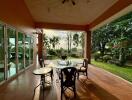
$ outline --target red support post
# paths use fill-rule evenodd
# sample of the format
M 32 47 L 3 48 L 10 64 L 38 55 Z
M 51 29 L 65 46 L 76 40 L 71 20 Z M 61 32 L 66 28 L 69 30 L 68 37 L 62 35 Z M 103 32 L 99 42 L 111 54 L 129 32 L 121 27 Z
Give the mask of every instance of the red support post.
M 91 62 L 91 31 L 86 31 L 86 48 L 85 46 L 86 53 L 86 57 L 88 60 L 90 64 Z
M 38 35 L 38 58 L 39 60 L 42 59 L 43 51 L 43 35 L 44 34 L 40 33 Z

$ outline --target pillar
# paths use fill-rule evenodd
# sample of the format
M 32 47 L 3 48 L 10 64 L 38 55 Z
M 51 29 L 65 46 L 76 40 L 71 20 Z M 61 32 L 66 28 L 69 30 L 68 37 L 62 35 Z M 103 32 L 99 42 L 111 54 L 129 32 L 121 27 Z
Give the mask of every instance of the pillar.
M 87 58 L 89 62 L 90 64 L 91 62 L 91 48 L 92 50 L 91 45 L 91 31 L 86 31 L 85 38 L 85 58 Z
M 43 34 L 42 33 L 38 33 L 38 60 L 42 59 L 43 51 Z

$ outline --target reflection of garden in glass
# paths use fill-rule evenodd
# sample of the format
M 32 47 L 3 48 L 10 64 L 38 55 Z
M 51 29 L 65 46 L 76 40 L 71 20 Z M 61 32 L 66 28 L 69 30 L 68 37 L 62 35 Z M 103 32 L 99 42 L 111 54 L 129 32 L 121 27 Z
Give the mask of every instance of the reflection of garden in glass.
M 8 45 L 8 61 L 7 66 L 8 68 L 7 67 L 8 71 L 8 77 L 10 77 L 16 74 L 16 31 L 10 28 L 8 28 L 7 31 Z
M 33 39 L 30 35 L 26 35 L 25 38 L 25 62 L 27 68 L 30 64 L 34 63 L 33 62 Z
M 26 35 L 25 38 L 25 64 L 27 68 L 30 64 L 34 63 L 33 62 L 33 39 L 30 35 Z
M 0 26 L 0 81 L 3 81 L 4 79 L 4 28 L 1 24 Z
M 30 63 L 30 43 L 31 39 L 29 35 L 26 35 L 25 38 L 25 66 L 28 67 Z
M 30 43 L 31 41 L 30 46 L 30 64 L 34 63 L 33 62 L 33 44 L 34 42 L 32 37 L 31 39 Z
M 24 69 L 24 40 L 23 42 L 24 37 L 23 33 L 19 32 L 18 33 L 18 70 Z

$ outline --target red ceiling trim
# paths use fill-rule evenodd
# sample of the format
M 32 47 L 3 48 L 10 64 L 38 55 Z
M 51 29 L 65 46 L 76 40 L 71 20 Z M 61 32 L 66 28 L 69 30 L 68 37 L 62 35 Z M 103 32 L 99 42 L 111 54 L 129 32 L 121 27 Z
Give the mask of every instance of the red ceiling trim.
M 76 30 L 85 31 L 89 29 L 89 26 L 87 25 L 79 25 L 65 24 L 54 23 L 40 22 L 36 22 L 35 24 L 35 28 L 42 28 L 53 29 L 66 30 Z

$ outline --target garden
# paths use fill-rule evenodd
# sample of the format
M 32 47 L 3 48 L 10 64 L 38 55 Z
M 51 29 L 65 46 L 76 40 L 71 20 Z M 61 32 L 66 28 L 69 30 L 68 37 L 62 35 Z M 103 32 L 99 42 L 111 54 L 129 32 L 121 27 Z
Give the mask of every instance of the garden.
M 83 51 L 84 45 L 84 32 L 80 32 L 68 31 L 58 31 L 54 30 L 49 32 L 53 32 L 49 34 L 45 34 L 47 33 L 45 32 L 44 40 L 44 44 L 46 48 L 43 49 L 44 52 L 46 56 L 46 59 L 57 59 L 62 57 L 60 56 L 67 56 L 69 58 L 82 58 L 83 56 L 84 49 Z M 57 34 L 59 35 L 56 35 Z
M 131 12 L 127 14 L 126 15 L 119 18 L 113 21 L 112 22 L 105 25 L 104 26 L 97 29 L 93 31 L 92 36 L 92 64 L 93 64 L 104 69 L 117 75 L 131 82 L 132 82 L 132 12 Z

